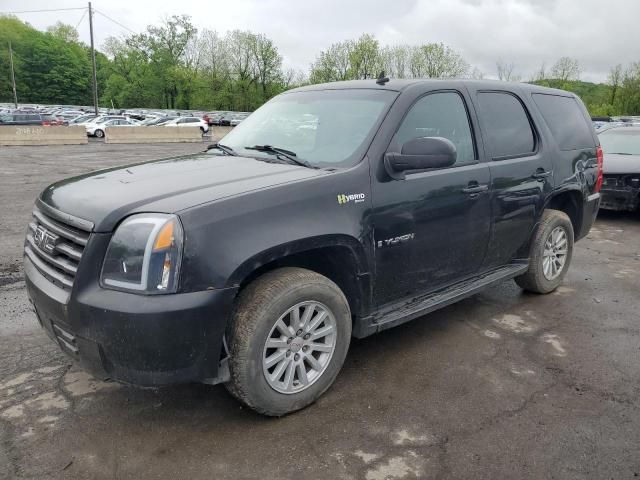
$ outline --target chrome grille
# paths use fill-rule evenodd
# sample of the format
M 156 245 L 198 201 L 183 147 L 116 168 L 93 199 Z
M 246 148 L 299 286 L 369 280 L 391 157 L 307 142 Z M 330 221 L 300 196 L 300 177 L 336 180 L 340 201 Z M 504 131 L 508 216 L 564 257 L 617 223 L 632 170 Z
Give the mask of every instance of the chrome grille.
M 25 254 L 43 276 L 53 283 L 66 290 L 71 290 L 78 266 L 90 234 L 88 230 L 84 230 L 48 215 L 38 208 L 34 208 L 32 220 L 29 224 L 25 245 Z

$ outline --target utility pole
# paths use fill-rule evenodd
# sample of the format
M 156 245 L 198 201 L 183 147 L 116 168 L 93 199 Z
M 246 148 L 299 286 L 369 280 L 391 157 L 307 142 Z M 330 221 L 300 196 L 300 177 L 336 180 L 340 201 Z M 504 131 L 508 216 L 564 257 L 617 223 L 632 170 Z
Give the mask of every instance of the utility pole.
M 93 24 L 93 15 L 92 6 L 91 2 L 88 2 L 89 25 L 90 29 L 90 43 L 91 47 L 92 67 L 93 89 L 93 95 L 95 115 L 98 116 L 98 97 L 97 84 L 96 63 L 94 43 Z
M 18 108 L 17 95 L 14 67 L 13 58 L 12 47 L 11 42 L 9 42 L 9 46 L 10 66 L 12 82 L 12 85 L 14 101 L 14 105 L 16 109 Z

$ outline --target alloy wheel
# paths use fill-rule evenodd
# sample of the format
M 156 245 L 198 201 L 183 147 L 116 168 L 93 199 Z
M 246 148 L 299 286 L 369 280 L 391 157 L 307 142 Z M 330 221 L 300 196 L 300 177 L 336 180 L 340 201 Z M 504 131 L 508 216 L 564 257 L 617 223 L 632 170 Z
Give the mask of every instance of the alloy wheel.
M 271 329 L 263 348 L 263 372 L 269 386 L 281 394 L 293 394 L 305 390 L 321 377 L 330 362 L 336 346 L 337 325 L 334 315 L 326 305 L 313 301 L 305 301 L 293 306 L 280 316 Z
M 568 240 L 566 231 L 563 227 L 557 226 L 552 231 L 545 242 L 544 251 L 542 259 L 543 265 L 543 273 L 546 279 L 551 281 L 557 278 L 562 272 L 567 259 L 568 249 Z

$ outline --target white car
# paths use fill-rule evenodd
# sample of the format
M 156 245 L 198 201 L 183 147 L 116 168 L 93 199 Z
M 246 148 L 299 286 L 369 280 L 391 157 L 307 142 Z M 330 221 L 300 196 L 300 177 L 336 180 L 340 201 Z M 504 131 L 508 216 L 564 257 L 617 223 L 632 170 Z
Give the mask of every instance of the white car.
M 93 122 L 91 123 L 85 124 L 86 131 L 88 136 L 94 136 L 98 138 L 102 138 L 105 134 L 105 130 L 107 127 L 128 126 L 138 126 L 140 125 L 129 120 L 122 118 L 117 119 L 109 119 L 103 122 L 97 123 Z
M 194 117 L 179 117 L 167 122 L 162 124 L 161 126 L 168 126 L 191 127 L 196 126 L 201 129 L 202 133 L 207 133 L 209 130 L 209 126 L 207 122 L 200 118 Z
M 109 120 L 116 119 L 128 120 L 125 116 L 119 115 L 100 115 L 94 119 L 77 123 L 80 125 L 86 126 L 90 124 L 100 124 L 104 123 Z

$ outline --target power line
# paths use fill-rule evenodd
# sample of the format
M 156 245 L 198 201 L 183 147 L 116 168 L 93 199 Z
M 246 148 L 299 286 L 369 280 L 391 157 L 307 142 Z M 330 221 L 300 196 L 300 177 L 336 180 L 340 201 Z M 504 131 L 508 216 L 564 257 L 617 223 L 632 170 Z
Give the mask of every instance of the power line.
M 8 11 L 0 12 L 0 14 L 6 15 L 21 14 L 29 13 L 33 13 L 54 12 L 61 11 L 82 10 L 87 8 L 85 7 L 78 7 L 76 8 L 70 8 L 48 9 L 37 10 L 15 11 Z
M 115 24 L 134 34 L 138 34 L 136 32 L 119 22 L 108 16 L 100 11 L 99 11 L 95 8 L 94 11 Z
M 85 10 L 79 21 L 77 23 L 75 27 L 76 32 L 80 24 L 85 17 L 87 13 L 88 9 L 83 9 Z

